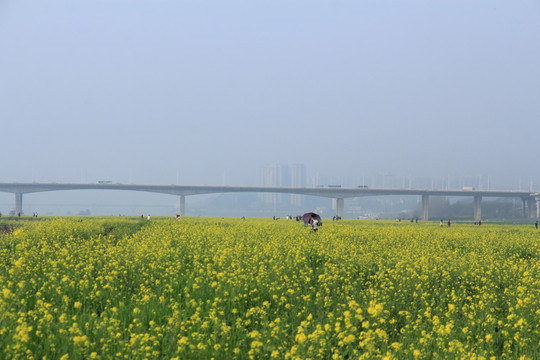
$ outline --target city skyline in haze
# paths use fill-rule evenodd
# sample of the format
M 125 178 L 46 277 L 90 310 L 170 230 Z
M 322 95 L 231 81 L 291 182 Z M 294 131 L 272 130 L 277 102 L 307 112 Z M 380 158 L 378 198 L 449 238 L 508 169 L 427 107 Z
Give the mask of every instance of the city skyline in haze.
M 151 183 L 157 185 L 220 185 L 243 186 L 294 186 L 292 187 L 339 185 L 346 187 L 369 186 L 367 187 L 386 188 L 444 189 L 459 189 L 463 187 L 471 187 L 481 190 L 523 190 L 540 191 L 540 178 L 528 177 L 515 177 L 509 182 L 504 182 L 498 178 L 483 174 L 473 174 L 434 176 L 416 176 L 412 174 L 401 174 L 389 172 L 372 174 L 357 172 L 361 175 L 349 176 L 344 176 L 340 174 L 328 174 L 322 175 L 301 163 L 268 163 L 259 169 L 245 180 L 235 184 L 227 179 L 226 172 L 222 174 L 220 181 L 213 183 L 183 183 L 179 180 L 183 177 L 177 172 L 175 179 L 169 179 L 164 182 Z M 130 184 L 151 184 L 132 181 L 131 176 L 122 178 L 90 178 L 83 177 L 70 181 L 39 181 L 35 179 L 20 181 L 1 181 L 5 183 L 14 182 L 41 183 L 107 183 Z
M 435 179 L 431 179 L 431 189 L 427 186 L 412 188 L 412 184 L 407 188 L 405 180 L 398 177 L 386 176 L 375 180 L 382 181 L 382 186 L 355 186 L 356 190 L 337 184 L 306 186 L 305 168 L 302 164 L 286 165 L 274 165 L 266 166 L 263 173 L 264 187 L 234 186 L 176 186 L 153 184 L 121 184 L 103 180 L 91 184 L 27 183 L 2 183 L 2 191 L 16 192 L 14 202 L 6 205 L 0 197 L 0 212 L 23 215 L 31 207 L 32 214 L 39 213 L 43 215 L 136 215 L 152 210 L 153 215 L 187 214 L 185 210 L 186 197 L 198 199 L 189 206 L 189 215 L 208 216 L 270 216 L 286 212 L 290 218 L 292 213 L 304 213 L 308 208 L 326 216 L 333 211 L 337 216 L 362 217 L 405 217 L 418 216 L 419 195 L 422 195 L 422 218 L 428 219 L 425 196 L 432 196 L 430 203 L 434 203 L 440 215 L 445 212 L 461 217 L 470 215 L 466 204 L 471 202 L 470 197 L 474 196 L 474 219 L 480 218 L 481 210 L 479 206 L 482 197 L 496 198 L 487 202 L 490 216 L 509 217 L 531 216 L 539 211 L 532 206 L 535 200 L 538 207 L 538 193 L 531 190 L 519 191 L 497 191 L 489 188 L 489 179 L 476 179 L 466 178 L 458 179 L 457 190 L 449 177 L 441 183 L 435 183 Z M 142 203 L 140 192 L 157 192 L 168 197 L 168 202 L 162 195 L 157 203 L 158 196 L 152 197 L 152 202 Z M 300 188 L 296 194 L 287 194 L 276 188 Z M 66 204 L 66 197 L 58 193 L 75 193 Z M 104 193 L 122 194 L 123 200 L 116 196 L 104 197 Z M 344 211 L 344 197 L 349 205 L 349 212 Z M 48 204 L 41 201 L 47 197 L 52 198 Z M 93 193 L 90 199 L 80 195 Z M 215 194 L 203 195 L 208 189 Z M 27 195 L 33 201 L 26 205 Z M 427 180 L 409 178 L 410 181 Z M 170 203 L 175 198 L 180 202 Z M 330 193 L 333 199 L 326 198 Z M 202 194 L 195 196 L 202 189 Z M 350 197 L 354 192 L 356 196 Z
M 37 213 L 44 215 L 136 215 L 148 213 L 155 215 L 172 215 L 179 212 L 178 196 L 134 191 L 96 189 L 92 190 L 74 190 L 28 193 L 24 195 L 24 214 Z M 307 187 L 355 187 L 438 190 L 504 190 L 491 185 L 491 179 L 486 176 L 476 176 L 433 178 L 392 175 L 388 174 L 349 179 L 337 176 L 325 179 L 309 172 L 304 164 L 268 164 L 259 172 L 260 186 Z M 187 214 L 193 216 L 278 216 L 310 210 L 316 210 L 327 215 L 335 210 L 335 202 L 330 199 L 296 194 L 264 193 L 225 193 L 186 196 Z M 394 217 L 398 214 L 417 212 L 419 198 L 415 196 L 370 196 L 347 199 L 348 216 L 375 217 Z M 4 214 L 14 214 L 15 201 L 12 193 L 0 193 L 0 211 Z M 505 190 L 533 191 L 540 191 L 540 184 L 535 184 L 531 181 Z M 115 184 L 120 182 L 109 180 L 100 180 L 92 184 Z M 521 202 L 514 198 L 514 207 L 521 207 Z M 460 200 L 459 197 L 448 201 L 461 201 L 470 202 L 468 198 Z M 510 200 L 503 200 L 504 204 Z

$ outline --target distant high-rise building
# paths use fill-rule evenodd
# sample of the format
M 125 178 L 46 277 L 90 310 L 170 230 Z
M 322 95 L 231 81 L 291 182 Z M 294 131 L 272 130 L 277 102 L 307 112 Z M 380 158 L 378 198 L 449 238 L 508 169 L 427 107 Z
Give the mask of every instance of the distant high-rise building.
M 289 166 L 290 186 L 295 187 L 302 187 L 306 186 L 306 170 L 305 165 L 301 164 L 295 164 Z M 291 204 L 297 206 L 303 206 L 303 195 L 291 194 L 290 199 Z
M 262 182 L 263 186 L 280 186 L 301 187 L 306 185 L 306 170 L 305 165 L 301 164 L 288 165 L 284 164 L 272 164 L 265 166 L 262 172 Z M 275 206 L 283 204 L 287 199 L 291 205 L 300 206 L 302 205 L 302 196 L 294 194 L 289 195 L 277 193 L 265 193 L 260 195 L 264 202 L 273 204 Z

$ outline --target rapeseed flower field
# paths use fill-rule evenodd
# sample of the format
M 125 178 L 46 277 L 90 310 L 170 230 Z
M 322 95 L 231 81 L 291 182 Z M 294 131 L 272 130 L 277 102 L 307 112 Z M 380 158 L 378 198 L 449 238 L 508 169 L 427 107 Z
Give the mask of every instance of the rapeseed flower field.
M 328 221 L 315 233 L 294 220 L 192 218 L 140 220 L 112 217 L 108 218 L 54 218 L 28 222 L 0 236 L 0 358 L 5 359 L 540 359 L 540 232 L 529 225 L 455 224 L 449 228 L 428 222 L 418 224 L 383 221 Z

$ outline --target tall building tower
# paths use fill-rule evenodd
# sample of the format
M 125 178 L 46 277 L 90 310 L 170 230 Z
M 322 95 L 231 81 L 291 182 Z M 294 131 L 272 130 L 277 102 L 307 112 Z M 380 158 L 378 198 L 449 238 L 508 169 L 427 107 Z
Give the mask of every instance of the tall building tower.
M 264 167 L 262 174 L 262 182 L 263 186 L 281 186 L 300 187 L 306 185 L 306 170 L 303 164 L 288 165 L 278 164 L 271 164 Z M 283 204 L 287 202 L 292 205 L 298 206 L 302 206 L 302 196 L 293 194 L 289 195 L 277 193 L 263 193 L 260 197 L 265 203 L 272 204 L 275 206 Z
M 283 181 L 283 165 L 277 164 L 270 164 L 265 166 L 262 172 L 262 186 L 284 186 Z M 282 202 L 282 194 L 274 193 L 262 193 L 260 196 L 263 201 L 268 204 L 273 204 L 275 207 Z
M 305 165 L 301 164 L 295 164 L 290 166 L 290 172 L 289 170 L 290 178 L 290 186 L 295 187 L 302 187 L 306 186 L 306 170 Z M 298 206 L 303 206 L 303 196 L 296 194 L 290 194 L 290 201 L 291 205 Z

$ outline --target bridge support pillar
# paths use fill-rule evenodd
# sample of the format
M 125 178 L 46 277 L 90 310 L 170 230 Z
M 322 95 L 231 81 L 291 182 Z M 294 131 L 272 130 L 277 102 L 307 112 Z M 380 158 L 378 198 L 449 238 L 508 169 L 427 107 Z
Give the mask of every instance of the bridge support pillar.
M 481 221 L 482 217 L 481 207 L 482 197 L 480 196 L 474 196 L 474 220 L 477 221 Z
M 527 215 L 524 217 L 530 218 L 534 218 L 536 214 L 536 203 L 534 199 L 535 198 L 530 198 L 526 200 L 527 204 Z
M 429 220 L 429 195 L 424 194 L 423 196 L 422 194 L 422 220 Z
M 22 204 L 23 194 L 21 193 L 15 193 L 15 215 L 23 214 L 22 213 Z
M 537 219 L 540 218 L 540 196 L 535 196 L 536 206 L 536 217 Z
M 336 198 L 336 213 L 337 217 L 341 218 L 343 217 L 344 209 L 344 199 L 342 198 Z
M 179 202 L 179 214 L 182 216 L 186 215 L 185 214 L 185 195 L 180 195 Z

